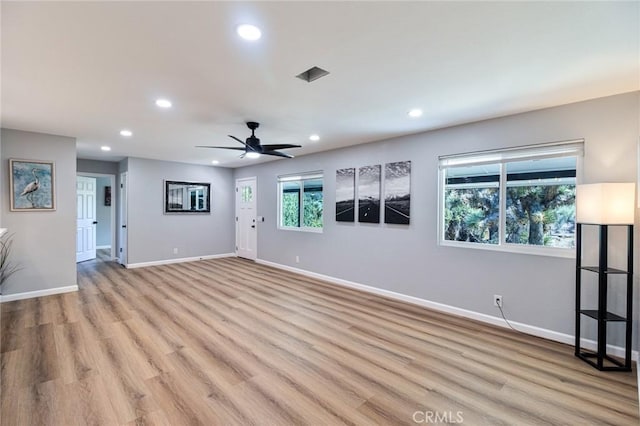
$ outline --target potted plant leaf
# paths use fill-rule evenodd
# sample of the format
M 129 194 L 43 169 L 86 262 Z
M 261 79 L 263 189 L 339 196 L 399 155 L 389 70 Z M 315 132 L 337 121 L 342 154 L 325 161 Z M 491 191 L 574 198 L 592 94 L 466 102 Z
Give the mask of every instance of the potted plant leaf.
M 3 285 L 8 278 L 16 272 L 22 269 L 10 259 L 13 241 L 13 234 L 4 233 L 0 238 L 0 294 L 2 294 Z

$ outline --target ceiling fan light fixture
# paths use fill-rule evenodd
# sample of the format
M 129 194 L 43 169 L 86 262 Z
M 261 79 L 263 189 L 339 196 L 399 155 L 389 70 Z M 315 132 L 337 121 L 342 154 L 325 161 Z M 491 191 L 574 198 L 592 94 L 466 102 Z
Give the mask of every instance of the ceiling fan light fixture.
M 253 25 L 249 24 L 241 24 L 236 29 L 238 35 L 245 40 L 250 41 L 255 41 L 261 38 L 261 30 L 257 27 Z
M 246 155 L 247 158 L 254 159 L 260 158 L 260 153 L 256 152 L 247 152 Z
M 120 131 L 120 135 L 124 137 L 131 137 L 133 132 L 127 129 L 124 129 Z
M 111 147 L 107 146 L 101 146 L 101 150 L 107 152 L 107 151 L 111 151 Z
M 215 165 L 219 164 L 219 161 L 217 160 L 213 160 L 212 159 L 211 164 Z
M 309 136 L 309 139 L 314 142 L 316 142 L 320 140 L 320 136 L 316 134 L 313 134 Z

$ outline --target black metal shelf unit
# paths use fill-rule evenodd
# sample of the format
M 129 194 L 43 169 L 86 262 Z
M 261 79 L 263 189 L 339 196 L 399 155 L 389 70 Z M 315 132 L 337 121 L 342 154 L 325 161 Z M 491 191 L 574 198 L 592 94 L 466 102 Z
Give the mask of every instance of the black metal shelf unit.
M 633 225 L 607 225 L 578 223 L 576 229 L 576 281 L 575 340 L 575 355 L 600 370 L 607 371 L 631 371 L 632 318 L 633 300 Z M 627 228 L 627 270 L 622 270 L 608 267 L 608 230 L 610 226 L 623 226 Z M 624 317 L 608 311 L 607 306 L 608 277 L 615 274 L 621 274 L 626 275 L 626 313 Z M 582 228 L 585 225 L 599 226 L 599 255 L 598 266 L 582 266 Z M 625 325 L 625 357 L 624 362 L 607 354 L 607 323 L 621 323 Z M 582 309 L 581 304 L 582 285 L 581 280 L 583 271 L 598 273 L 598 294 L 597 309 Z M 581 315 L 597 320 L 597 348 L 595 352 L 581 349 Z

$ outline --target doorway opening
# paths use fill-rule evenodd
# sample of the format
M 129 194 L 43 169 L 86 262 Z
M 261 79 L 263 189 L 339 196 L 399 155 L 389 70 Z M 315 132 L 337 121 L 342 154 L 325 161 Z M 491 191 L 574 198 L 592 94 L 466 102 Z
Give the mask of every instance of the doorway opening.
M 90 260 L 101 261 L 112 261 L 117 258 L 116 253 L 117 246 L 116 235 L 116 211 L 115 206 L 116 176 L 108 174 L 77 172 L 77 205 L 76 262 L 82 262 Z

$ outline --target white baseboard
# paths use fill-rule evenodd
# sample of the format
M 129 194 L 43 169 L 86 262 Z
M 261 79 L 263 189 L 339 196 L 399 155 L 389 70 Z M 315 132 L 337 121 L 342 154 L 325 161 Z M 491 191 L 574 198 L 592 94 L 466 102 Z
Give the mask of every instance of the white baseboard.
M 234 257 L 237 255 L 234 253 L 225 253 L 221 254 L 209 255 L 195 257 L 183 258 L 170 259 L 155 261 L 127 264 L 125 266 L 126 268 L 131 269 L 145 267 L 163 265 L 177 263 L 190 262 L 194 261 L 221 258 L 230 257 Z
M 424 307 L 438 311 L 476 320 L 504 328 L 509 328 L 503 318 L 489 315 L 453 306 L 427 300 L 354 282 L 313 272 L 256 258 L 256 263 L 262 264 L 339 285 L 355 289 Z M 514 321 L 509 321 L 514 328 L 525 333 L 570 345 L 575 345 L 575 336 Z M 615 356 L 624 357 L 624 348 L 607 344 L 608 353 Z M 586 349 L 595 350 L 597 346 L 595 341 L 582 338 L 581 343 L 582 347 Z M 632 351 L 632 358 L 637 359 L 639 351 Z
M 78 285 L 71 285 L 73 286 L 68 286 L 49 289 L 41 290 L 19 293 L 12 294 L 0 295 L 0 303 L 33 298 L 78 291 Z
M 96 246 L 96 249 L 111 249 L 111 245 L 103 245 L 101 246 Z

